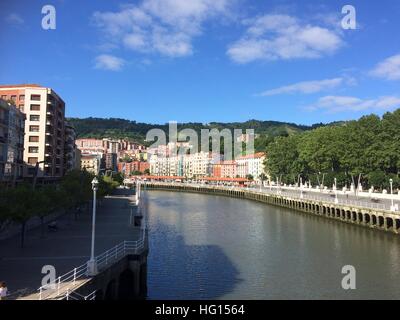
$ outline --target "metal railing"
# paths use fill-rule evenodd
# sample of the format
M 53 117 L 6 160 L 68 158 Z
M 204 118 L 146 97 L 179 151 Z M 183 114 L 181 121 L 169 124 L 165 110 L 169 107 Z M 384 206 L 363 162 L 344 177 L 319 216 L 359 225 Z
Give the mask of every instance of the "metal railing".
M 96 298 L 96 294 L 97 290 L 94 291 L 88 295 L 85 296 L 80 294 L 76 292 L 69 292 L 69 290 L 68 289 L 64 296 L 63 296 L 58 300 L 95 300 Z
M 38 289 L 39 293 L 39 300 L 48 299 L 56 299 L 60 297 L 67 297 L 67 293 L 70 297 L 78 281 L 92 279 L 88 274 L 88 270 L 87 263 L 86 263 L 60 276 L 52 283 L 42 286 Z M 145 246 L 146 228 L 142 228 L 140 239 L 135 241 L 125 241 L 97 256 L 95 258 L 99 272 L 103 270 L 108 266 L 125 256 L 131 254 L 136 254 Z

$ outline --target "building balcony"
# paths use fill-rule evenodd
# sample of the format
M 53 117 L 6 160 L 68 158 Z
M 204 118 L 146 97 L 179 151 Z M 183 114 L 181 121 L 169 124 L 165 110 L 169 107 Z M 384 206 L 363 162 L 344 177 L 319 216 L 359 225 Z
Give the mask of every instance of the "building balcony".
M 0 135 L 0 143 L 5 144 L 7 142 L 7 138 L 5 137 L 1 137 Z

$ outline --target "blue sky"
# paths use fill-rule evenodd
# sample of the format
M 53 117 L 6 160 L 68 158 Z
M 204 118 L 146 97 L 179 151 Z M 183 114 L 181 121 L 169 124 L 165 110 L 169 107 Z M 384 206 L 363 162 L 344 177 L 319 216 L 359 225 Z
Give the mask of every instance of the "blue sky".
M 0 2 L 0 40 L 2 44 L 0 84 L 23 83 L 37 83 L 54 88 L 67 103 L 66 116 L 81 117 L 118 117 L 143 122 L 164 123 L 173 119 L 180 122 L 243 121 L 250 119 L 285 121 L 306 124 L 359 118 L 363 114 L 375 113 L 380 114 L 400 107 L 400 2 L 396 0 L 347 1 L 325 0 L 290 1 L 282 0 L 256 1 L 234 0 L 146 0 L 139 1 L 93 0 L 49 0 L 45 1 L 17 0 Z M 356 10 L 357 30 L 345 30 L 341 27 L 342 7 L 350 3 Z M 52 4 L 56 10 L 56 30 L 42 30 L 42 6 Z

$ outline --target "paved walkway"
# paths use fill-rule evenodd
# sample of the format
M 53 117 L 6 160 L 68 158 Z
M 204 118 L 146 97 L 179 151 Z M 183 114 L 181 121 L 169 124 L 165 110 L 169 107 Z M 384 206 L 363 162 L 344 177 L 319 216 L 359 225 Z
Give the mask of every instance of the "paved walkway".
M 375 201 L 371 200 L 375 197 L 372 194 L 371 198 L 367 197 L 355 196 L 353 192 L 348 191 L 346 195 L 344 195 L 339 191 L 337 197 L 338 195 L 339 204 L 348 204 L 359 205 L 371 208 L 390 210 L 391 204 L 391 200 L 387 199 L 378 199 Z M 333 190 L 328 193 L 311 191 L 304 189 L 303 193 L 304 199 L 317 199 L 330 202 L 334 202 L 335 198 L 335 194 Z M 301 190 L 290 190 L 281 188 L 282 195 L 290 196 L 294 196 L 300 198 Z M 276 188 L 270 189 L 267 187 L 260 190 L 267 193 L 276 194 L 277 192 Z M 400 208 L 400 199 L 394 200 L 394 205 L 398 204 Z M 259 188 L 253 188 L 250 190 L 258 191 L 261 189 Z
M 91 242 L 91 226 L 92 212 L 90 208 L 90 212 L 83 212 L 76 221 L 73 213 L 66 215 L 58 219 L 58 230 L 52 232 L 47 230 L 43 238 L 39 227 L 28 232 L 26 236 L 25 247 L 20 249 L 20 236 L 0 241 L 0 281 L 5 281 L 11 293 L 21 290 L 32 291 L 41 286 L 41 280 L 44 275 L 40 273 L 44 265 L 53 265 L 56 269 L 57 277 L 83 264 L 89 259 Z M 97 211 L 96 228 L 96 242 L 95 251 L 96 255 L 100 254 L 125 240 L 135 240 L 139 238 L 140 229 L 130 225 L 131 208 L 136 212 L 134 205 L 134 196 L 132 190 L 117 190 L 115 194 L 103 200 Z

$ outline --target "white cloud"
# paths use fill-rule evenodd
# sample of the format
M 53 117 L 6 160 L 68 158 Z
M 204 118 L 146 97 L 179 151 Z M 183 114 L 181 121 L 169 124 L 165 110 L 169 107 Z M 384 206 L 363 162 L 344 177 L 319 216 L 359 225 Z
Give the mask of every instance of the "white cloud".
M 118 71 L 122 69 L 122 68 L 125 64 L 125 62 L 123 59 L 110 55 L 106 54 L 102 54 L 102 55 L 97 56 L 95 60 L 95 68 L 98 69 L 114 71 Z
M 164 56 L 173 57 L 181 57 L 193 54 L 193 47 L 192 42 L 194 37 L 201 35 L 204 22 L 209 19 L 226 15 L 229 11 L 229 7 L 234 0 L 144 0 L 138 5 L 123 6 L 118 12 L 95 12 L 93 16 L 93 21 L 95 25 L 101 29 L 107 40 L 115 43 L 133 51 L 144 53 L 156 53 Z
M 264 96 L 270 96 L 284 94 L 300 93 L 307 94 L 317 93 L 321 91 L 333 89 L 341 85 L 345 82 L 345 78 L 332 78 L 334 79 L 329 79 L 313 81 L 307 81 L 301 82 L 286 86 L 283 86 L 278 88 L 265 91 L 257 95 Z
M 25 21 L 24 20 L 20 15 L 13 13 L 12 13 L 7 16 L 6 15 L 5 21 L 10 24 L 16 25 L 20 25 L 24 24 Z
M 337 30 L 305 23 L 294 17 L 286 15 L 272 14 L 269 14 L 250 20 L 243 22 L 248 26 L 244 36 L 228 48 L 227 53 L 230 58 L 238 63 L 247 63 L 259 60 L 276 60 L 281 59 L 285 60 L 301 58 L 318 58 L 333 53 L 340 48 L 343 44 L 340 34 Z
M 388 111 L 400 107 L 400 98 L 395 96 L 388 96 L 380 97 L 376 99 L 361 99 L 356 97 L 346 96 L 326 96 L 319 99 L 316 103 L 306 108 L 311 111 L 322 110 L 326 111 L 330 113 L 335 113 L 349 111 L 353 112 L 362 111 L 371 111 L 375 110 L 380 111 Z
M 387 80 L 400 80 L 400 54 L 398 54 L 390 57 L 383 61 L 378 64 L 370 73 L 373 76 L 386 79 Z

